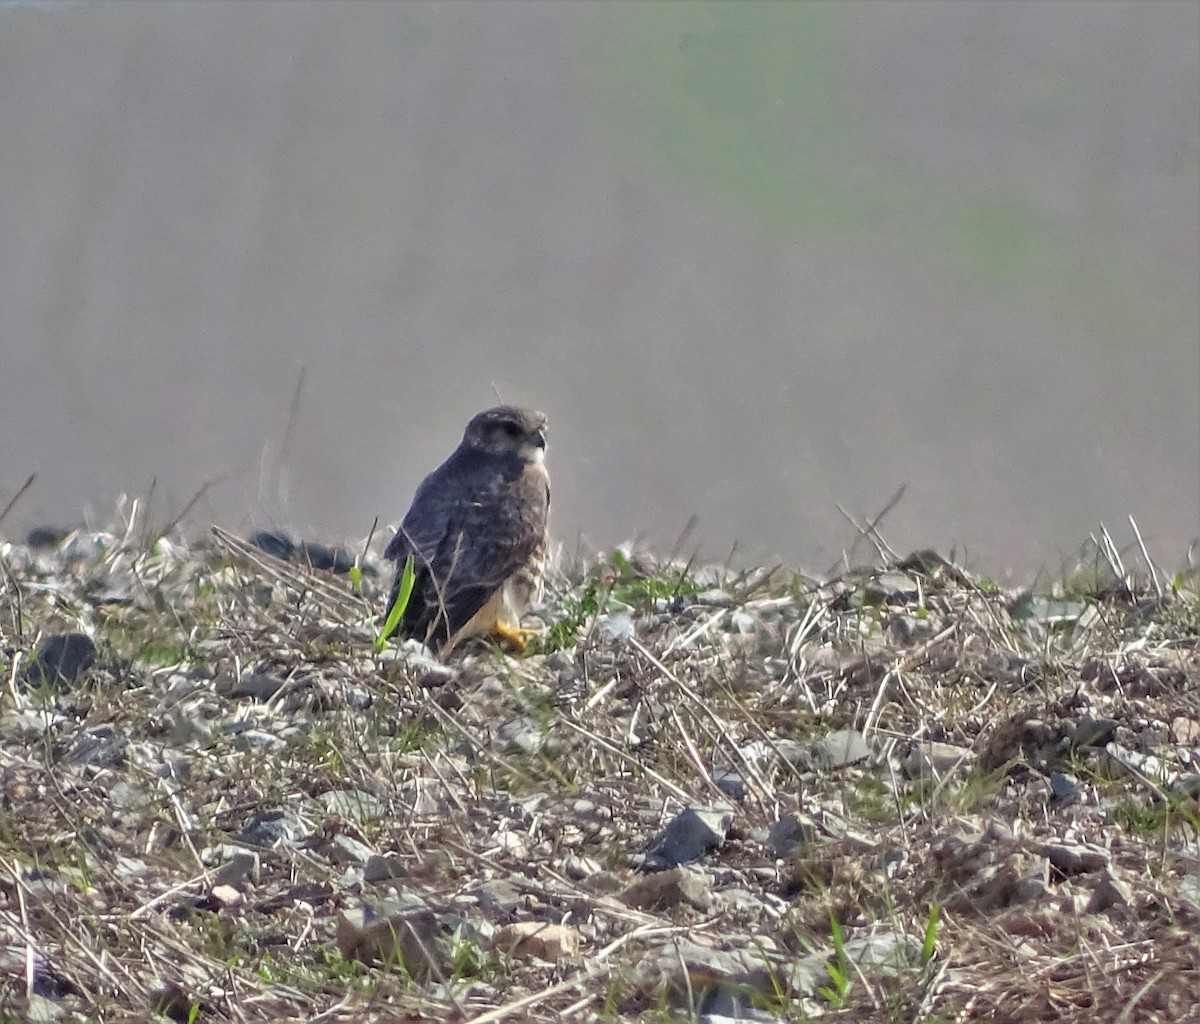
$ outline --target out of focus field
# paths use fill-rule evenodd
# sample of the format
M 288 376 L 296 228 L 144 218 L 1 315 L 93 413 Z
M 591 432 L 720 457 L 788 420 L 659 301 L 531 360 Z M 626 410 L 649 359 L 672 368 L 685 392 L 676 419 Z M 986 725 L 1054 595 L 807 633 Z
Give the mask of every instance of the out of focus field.
M 1194 4 L 261 5 L 18 5 L 0 9 L 0 409 L 0 505 L 35 471 L 38 478 L 2 528 L 110 517 L 117 495 L 150 493 L 165 523 L 209 480 L 215 481 L 190 514 L 197 525 L 281 525 L 334 540 L 400 518 L 420 477 L 451 449 L 470 413 L 502 397 L 543 407 L 551 417 L 556 534 L 602 548 L 636 534 L 667 547 L 694 513 L 706 553 L 827 568 L 855 535 L 836 508 L 870 515 L 909 485 L 884 527 L 893 547 L 952 546 L 995 575 L 1053 569 L 1103 520 L 1116 529 L 1132 513 L 1156 559 L 1174 568 L 1200 530 L 1200 22 Z

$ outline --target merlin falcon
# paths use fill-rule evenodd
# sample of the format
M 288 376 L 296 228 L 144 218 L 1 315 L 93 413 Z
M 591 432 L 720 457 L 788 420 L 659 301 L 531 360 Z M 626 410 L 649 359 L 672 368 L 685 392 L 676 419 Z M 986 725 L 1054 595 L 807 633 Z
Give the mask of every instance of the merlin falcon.
M 471 636 L 499 637 L 522 651 L 525 631 L 520 628 L 521 617 L 541 587 L 548 544 L 549 476 L 544 464 L 546 417 L 538 411 L 501 405 L 477 414 L 468 424 L 458 448 L 420 484 L 404 520 L 384 553 L 397 565 L 388 606 L 389 610 L 397 597 L 406 561 L 411 554 L 415 578 L 412 593 L 397 632 L 405 638 L 417 638 L 444 657 L 462 640 Z

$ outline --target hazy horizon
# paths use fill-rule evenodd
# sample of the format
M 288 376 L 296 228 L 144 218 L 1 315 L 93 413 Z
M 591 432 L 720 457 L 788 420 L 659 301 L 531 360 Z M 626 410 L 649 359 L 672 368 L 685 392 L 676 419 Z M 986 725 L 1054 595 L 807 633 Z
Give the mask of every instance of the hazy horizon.
M 33 472 L 38 478 L 0 530 L 15 538 L 31 525 L 111 521 L 118 495 L 153 496 L 158 521 L 167 522 L 210 480 L 189 519 L 194 529 L 281 526 L 305 538 L 347 543 L 401 520 L 417 482 L 455 447 L 468 417 L 501 397 L 548 413 L 555 539 L 604 549 L 636 535 L 668 550 L 694 514 L 702 553 L 825 570 L 855 538 L 839 509 L 870 519 L 903 484 L 908 489 L 881 529 L 896 550 L 955 549 L 996 576 L 1056 567 L 1105 522 L 1120 544 L 1133 544 L 1129 514 L 1160 564 L 1177 567 L 1200 529 L 1200 9 L 1194 3 L 617 4 L 521 3 L 14 5 L 0 7 L 0 174 L 1 509 Z

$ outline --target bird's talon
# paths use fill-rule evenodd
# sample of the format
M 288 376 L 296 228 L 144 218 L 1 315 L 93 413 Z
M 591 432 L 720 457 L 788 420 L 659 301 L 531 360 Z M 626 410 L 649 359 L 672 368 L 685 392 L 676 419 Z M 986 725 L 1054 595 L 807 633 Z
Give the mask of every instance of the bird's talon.
M 523 653 L 526 648 L 526 637 L 541 635 L 539 630 L 520 627 L 498 622 L 495 627 L 494 632 L 496 637 L 507 642 L 516 649 L 517 653 Z

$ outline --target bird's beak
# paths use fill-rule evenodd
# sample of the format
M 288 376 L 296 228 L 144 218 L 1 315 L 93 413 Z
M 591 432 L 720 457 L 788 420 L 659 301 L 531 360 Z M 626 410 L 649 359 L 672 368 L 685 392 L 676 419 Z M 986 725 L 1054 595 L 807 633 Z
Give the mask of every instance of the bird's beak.
M 546 437 L 544 430 L 539 430 L 536 435 L 534 442 L 535 446 L 540 449 L 545 449 L 547 444 Z

